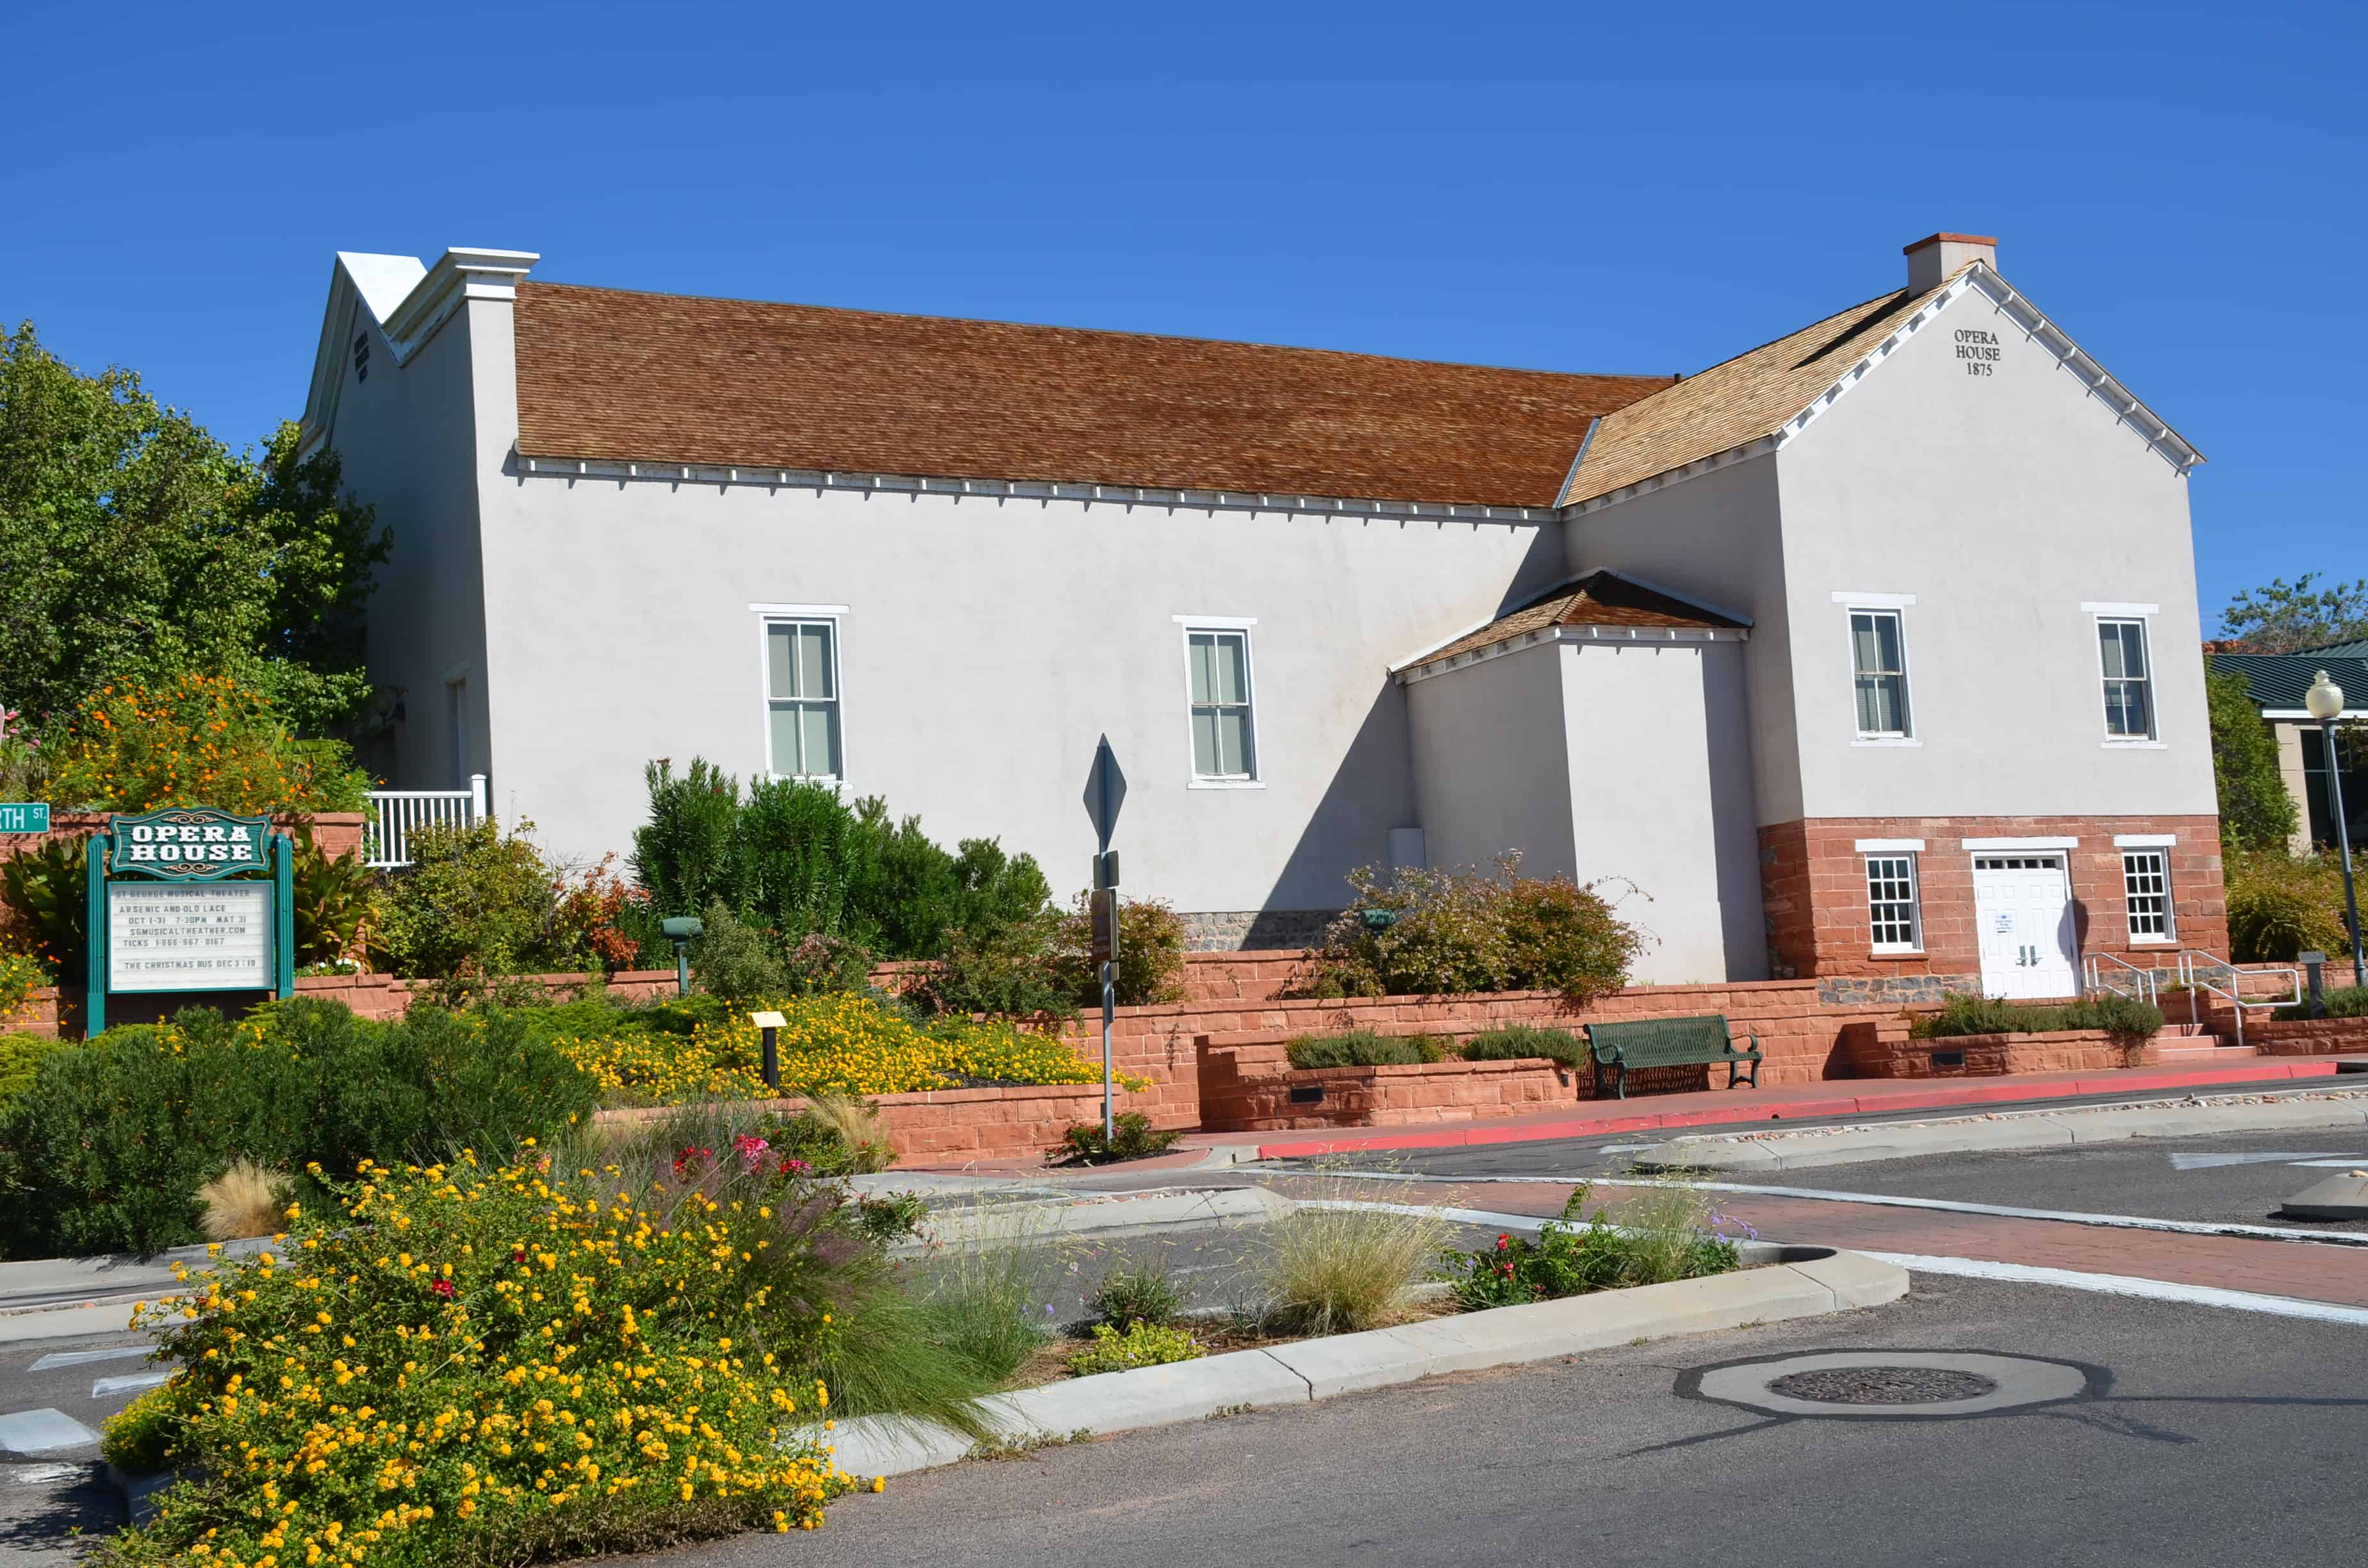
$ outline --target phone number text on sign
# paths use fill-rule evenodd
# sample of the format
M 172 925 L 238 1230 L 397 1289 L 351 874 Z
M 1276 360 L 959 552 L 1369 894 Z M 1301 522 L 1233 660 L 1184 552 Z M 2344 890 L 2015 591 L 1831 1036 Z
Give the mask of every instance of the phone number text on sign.
M 121 993 L 272 988 L 273 885 L 266 881 L 191 885 L 110 883 L 107 889 L 108 989 Z

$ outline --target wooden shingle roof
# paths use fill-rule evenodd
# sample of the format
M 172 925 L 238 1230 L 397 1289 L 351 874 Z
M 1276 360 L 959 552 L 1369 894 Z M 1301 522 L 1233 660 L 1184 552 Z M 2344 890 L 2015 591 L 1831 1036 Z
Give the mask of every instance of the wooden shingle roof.
M 1564 625 L 1660 630 L 1746 630 L 1749 623 L 1657 591 L 1611 571 L 1600 571 L 1553 588 L 1532 601 L 1414 660 L 1415 666 L 1426 665 Z
M 1564 505 L 1581 503 L 1774 433 L 1808 405 L 1934 291 L 1913 293 L 1904 290 L 1851 307 L 1778 340 L 1742 354 L 1607 415 L 1593 435 L 1560 497 Z
M 615 290 L 524 280 L 515 304 L 520 455 L 529 458 L 721 465 L 1550 508 L 1592 422 L 1670 385 L 1671 378 L 1573 374 L 1423 362 L 1314 349 Z

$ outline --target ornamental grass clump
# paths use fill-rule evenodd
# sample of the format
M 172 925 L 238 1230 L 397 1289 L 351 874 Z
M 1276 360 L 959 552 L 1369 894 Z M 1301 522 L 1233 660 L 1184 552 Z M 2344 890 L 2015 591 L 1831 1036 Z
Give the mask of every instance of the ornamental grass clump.
M 145 1439 L 153 1458 L 197 1477 L 164 1493 L 155 1518 L 108 1541 L 101 1563 L 268 1568 L 302 1563 L 491 1564 L 624 1550 L 755 1528 L 814 1528 L 827 1501 L 848 1488 L 815 1432 L 832 1401 L 810 1369 L 834 1328 L 834 1254 L 860 1255 L 829 1187 L 780 1178 L 741 1150 L 684 1167 L 558 1170 L 529 1144 L 520 1163 L 490 1168 L 464 1152 L 451 1165 L 366 1169 L 354 1184 L 330 1184 L 335 1210 L 317 1217 L 289 1210 L 290 1230 L 261 1252 L 181 1273 L 185 1290 L 138 1312 L 176 1375 L 161 1392 L 166 1436 Z
M 1456 1053 L 1467 1061 L 1548 1060 L 1569 1069 L 1588 1061 L 1588 1048 L 1578 1037 L 1565 1029 L 1525 1025 L 1512 1025 L 1484 1032 L 1461 1043 Z
M 1311 1335 L 1356 1332 L 1386 1324 L 1405 1315 L 1406 1291 L 1441 1253 L 1453 1227 L 1438 1207 L 1389 1201 L 1384 1187 L 1379 1197 L 1373 1192 L 1302 1201 L 1289 1213 L 1265 1224 L 1256 1266 L 1269 1305 L 1266 1315 L 1276 1328 Z
M 1366 1028 L 1326 1035 L 1307 1034 L 1295 1037 L 1286 1043 L 1286 1057 L 1294 1070 L 1406 1065 L 1441 1062 L 1447 1053 L 1444 1044 L 1435 1037 L 1421 1033 L 1405 1036 L 1386 1036 Z

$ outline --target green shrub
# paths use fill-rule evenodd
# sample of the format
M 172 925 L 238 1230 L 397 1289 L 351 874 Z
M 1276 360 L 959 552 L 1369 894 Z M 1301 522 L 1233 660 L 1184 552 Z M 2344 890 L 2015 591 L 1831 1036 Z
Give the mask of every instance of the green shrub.
M 1583 1225 L 1574 1228 L 1589 1193 L 1583 1183 L 1568 1197 L 1561 1220 L 1546 1222 L 1535 1241 L 1501 1233 L 1491 1248 L 1445 1254 L 1443 1269 L 1462 1307 L 1479 1310 L 1732 1271 L 1740 1265 L 1740 1247 L 1717 1230 L 1724 1218 L 1711 1212 L 1706 1195 L 1687 1187 L 1649 1189 L 1614 1225 L 1600 1209 Z
M 423 1006 L 397 1024 L 361 1019 L 336 1002 L 302 997 L 267 1005 L 234 1027 L 209 1009 L 185 1009 L 170 1025 L 119 1027 L 79 1049 L 45 1055 L 31 1084 L 0 1119 L 0 1151 L 26 1189 L 3 1217 L 12 1256 L 152 1250 L 200 1240 L 197 1188 L 237 1157 L 293 1173 L 315 1163 L 331 1175 L 355 1171 L 364 1160 L 428 1163 L 464 1146 L 495 1154 L 587 1115 L 595 1106 L 595 1086 L 547 1041 L 533 1040 L 519 1015 L 495 1009 L 467 1018 Z
M 1945 994 L 1941 1011 L 1918 1017 L 1910 1027 L 1910 1037 L 1921 1039 L 2099 1028 L 2123 1040 L 2148 1040 L 2164 1027 L 2164 1016 L 2157 1006 L 2113 994 L 2061 1004 L 2022 1003 L 1954 993 Z
M 1181 1298 L 1165 1269 L 1150 1260 L 1121 1260 L 1106 1273 L 1087 1303 L 1098 1321 L 1121 1331 L 1137 1323 L 1159 1325 L 1170 1324 L 1181 1307 Z
M 1292 990 L 1295 994 L 1316 997 L 1444 994 L 1525 990 L 1556 990 L 1575 1007 L 1623 987 L 1647 937 L 1618 917 L 1600 881 L 1581 885 L 1565 877 L 1530 879 L 1519 875 L 1520 854 L 1510 850 L 1497 860 L 1497 874 L 1402 869 L 1387 877 L 1369 867 L 1350 874 L 1357 902 L 1331 924 Z
M 409 836 L 413 866 L 389 874 L 371 936 L 374 948 L 389 970 L 399 976 L 458 981 L 440 998 L 452 1003 L 483 990 L 484 983 L 496 978 L 550 972 L 572 972 L 599 966 L 587 931 L 562 916 L 566 880 L 526 835 L 532 824 L 508 834 L 491 817 L 464 825 L 426 827 Z
M 1112 983 L 1116 1006 L 1165 1005 L 1184 1000 L 1185 928 L 1182 917 L 1165 901 L 1121 898 L 1119 912 L 1119 954 Z M 1059 916 L 1056 946 L 1063 980 L 1076 1006 L 1090 1010 L 1100 1006 L 1099 969 L 1091 961 L 1092 936 L 1089 892 L 1079 892 L 1069 910 Z
M 903 996 L 913 1005 L 931 1013 L 1015 1017 L 1069 1017 L 1076 1013 L 1075 995 L 1056 949 L 1056 918 L 1047 913 L 947 932 L 944 956 L 917 967 L 905 978 Z
M 1206 1353 L 1187 1331 L 1138 1321 L 1131 1324 L 1122 1333 L 1103 1323 L 1092 1325 L 1093 1346 L 1069 1358 L 1070 1371 L 1079 1377 L 1174 1363 L 1201 1358 Z
M 71 1042 L 40 1037 L 28 1033 L 0 1033 L 0 1115 L 34 1083 L 40 1062 L 51 1053 L 71 1048 Z
M 1286 1043 L 1286 1055 L 1293 1070 L 1419 1064 L 1444 1061 L 1447 1049 L 1442 1041 L 1426 1033 L 1403 1036 L 1383 1036 L 1367 1028 L 1326 1035 L 1301 1035 Z
M 2232 957 L 2236 962 L 2293 962 L 2301 951 L 2348 952 L 2349 941 L 2344 922 L 2340 869 L 2334 856 L 2293 856 L 2280 846 L 2255 850 L 2229 850 L 2223 858 Z
M 2368 987 L 2350 986 L 2327 990 L 2321 997 L 2325 1017 L 2334 1018 L 2368 1017 Z M 2310 1003 L 2306 1000 L 2299 1005 L 2278 1007 L 2271 1016 L 2279 1020 L 2304 1019 L 2322 1015 L 2314 1013 Z M 0 1095 L 5 1095 L 5 1079 L 0 1079 Z
M 101 1436 L 101 1458 L 131 1475 L 145 1475 L 164 1471 L 175 1458 L 174 1448 L 180 1423 L 181 1392 L 159 1386 L 143 1392 L 104 1422 Z
M 839 938 L 894 959 L 947 959 L 958 932 L 968 932 L 973 944 L 990 942 L 1004 927 L 1040 920 L 1048 911 L 1050 889 L 1031 858 L 1008 855 L 994 840 L 965 840 L 951 853 L 925 835 L 916 816 L 894 821 L 876 796 L 849 802 L 832 786 L 803 780 L 756 779 L 744 794 L 736 779 L 695 758 L 680 778 L 664 759 L 648 765 L 650 819 L 635 835 L 633 871 L 660 915 L 689 915 L 720 899 L 744 924 L 772 933 L 785 953 L 811 936 Z
M 59 744 L 49 759 L 48 795 L 53 801 L 89 810 L 140 812 L 170 806 L 211 806 L 244 813 L 353 812 L 364 807 L 371 780 L 355 766 L 351 749 L 340 740 L 299 738 L 268 694 L 230 676 L 186 672 L 150 683 L 119 678 L 88 697 L 61 723 Z
M 721 900 L 711 898 L 702 915 L 702 935 L 690 947 L 691 972 L 700 990 L 734 1005 L 752 1000 L 777 1000 L 791 994 L 788 971 L 769 934 L 741 922 Z
M 1093 1165 L 1151 1156 L 1167 1152 L 1182 1135 L 1180 1130 L 1154 1131 L 1146 1114 L 1129 1110 L 1113 1116 L 1111 1136 L 1106 1137 L 1099 1124 L 1075 1124 L 1066 1129 L 1060 1142 L 1048 1152 L 1053 1165 Z
M 2300 824 L 2298 809 L 2282 777 L 2277 744 L 2243 676 L 2215 669 L 2206 663 L 2207 710 L 2223 843 L 2226 851 L 2266 850 L 2282 854 Z
M 1588 1048 L 1577 1035 L 1563 1029 L 1525 1025 L 1513 1025 L 1489 1030 L 1462 1042 L 1457 1054 L 1469 1061 L 1528 1060 L 1540 1059 L 1553 1061 L 1565 1067 L 1575 1067 L 1588 1060 Z

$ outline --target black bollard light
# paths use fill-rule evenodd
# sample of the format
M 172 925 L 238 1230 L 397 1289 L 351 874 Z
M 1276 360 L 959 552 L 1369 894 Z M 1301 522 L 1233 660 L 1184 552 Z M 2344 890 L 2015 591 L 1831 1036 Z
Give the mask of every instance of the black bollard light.
M 750 1014 L 750 1020 L 759 1028 L 761 1043 L 761 1068 L 763 1079 L 768 1089 L 778 1095 L 780 1086 L 778 1050 L 778 1031 L 786 1025 L 784 1016 L 777 1011 L 762 1011 Z

